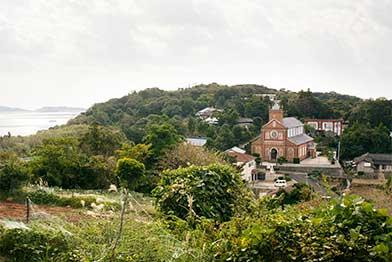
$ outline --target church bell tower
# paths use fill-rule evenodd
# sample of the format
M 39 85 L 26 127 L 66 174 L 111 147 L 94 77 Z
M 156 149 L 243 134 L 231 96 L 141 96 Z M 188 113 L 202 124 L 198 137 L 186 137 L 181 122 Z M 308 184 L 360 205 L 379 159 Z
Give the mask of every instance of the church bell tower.
M 273 119 L 278 121 L 281 122 L 283 121 L 283 116 L 284 114 L 282 109 L 280 108 L 279 101 L 274 101 L 274 104 L 269 111 L 269 121 L 273 120 Z

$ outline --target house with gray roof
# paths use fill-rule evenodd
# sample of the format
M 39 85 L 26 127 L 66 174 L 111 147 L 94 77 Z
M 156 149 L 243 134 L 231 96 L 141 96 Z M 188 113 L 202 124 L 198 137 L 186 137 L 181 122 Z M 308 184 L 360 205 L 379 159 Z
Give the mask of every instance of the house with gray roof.
M 370 173 L 383 172 L 381 173 L 388 172 L 392 172 L 392 154 L 381 154 L 367 153 L 355 158 L 354 157 L 353 163 L 354 162 L 357 172 L 361 172 L 369 174 Z

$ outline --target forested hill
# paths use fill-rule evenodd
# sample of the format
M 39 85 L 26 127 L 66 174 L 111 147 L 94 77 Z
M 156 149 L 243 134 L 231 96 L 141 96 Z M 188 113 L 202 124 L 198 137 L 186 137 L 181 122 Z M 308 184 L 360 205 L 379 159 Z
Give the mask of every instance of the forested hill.
M 187 136 L 203 136 L 208 137 L 210 146 L 223 150 L 229 147 L 246 141 L 257 135 L 262 125 L 268 121 L 268 109 L 271 102 L 268 97 L 260 95 L 265 94 L 275 94 L 281 102 L 288 116 L 295 116 L 301 119 L 306 118 L 343 118 L 349 121 L 350 125 L 357 123 L 372 127 L 382 125 L 386 128 L 392 129 L 392 101 L 384 99 L 370 100 L 363 100 L 357 97 L 339 94 L 334 92 L 324 93 L 313 93 L 309 91 L 292 92 L 283 89 L 279 90 L 272 89 L 259 85 L 241 85 L 229 86 L 213 83 L 206 85 L 199 85 L 191 88 L 179 89 L 175 91 L 166 91 L 156 88 L 147 89 L 142 91 L 132 93 L 126 96 L 95 105 L 70 122 L 70 124 L 89 124 L 96 123 L 102 125 L 111 125 L 120 128 L 128 138 L 136 143 L 142 142 L 148 127 L 154 124 L 167 123 L 173 125 L 180 134 Z M 209 106 L 224 110 L 218 116 L 219 124 L 215 126 L 208 125 L 195 117 L 196 112 Z M 240 117 L 251 118 L 254 122 L 251 128 L 245 129 L 237 125 L 237 121 Z

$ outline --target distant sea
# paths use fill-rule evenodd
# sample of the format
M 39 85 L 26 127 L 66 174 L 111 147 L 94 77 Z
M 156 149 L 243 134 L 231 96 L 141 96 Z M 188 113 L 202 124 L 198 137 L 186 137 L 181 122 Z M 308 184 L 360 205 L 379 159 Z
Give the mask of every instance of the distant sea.
M 38 131 L 48 129 L 57 125 L 62 125 L 67 123 L 71 119 L 77 116 L 80 112 L 31 112 L 28 111 L 24 112 L 0 112 L 0 136 L 7 135 L 9 131 L 13 137 L 18 135 L 25 136 L 34 134 Z

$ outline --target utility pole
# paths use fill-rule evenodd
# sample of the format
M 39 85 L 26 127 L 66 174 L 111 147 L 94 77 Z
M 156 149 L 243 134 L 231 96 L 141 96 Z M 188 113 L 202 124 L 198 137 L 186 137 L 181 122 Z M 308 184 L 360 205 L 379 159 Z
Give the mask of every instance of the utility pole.
M 26 198 L 26 223 L 27 225 L 30 221 L 30 199 L 28 198 Z
M 338 163 L 340 159 L 340 148 L 341 146 L 340 139 L 339 137 L 338 145 L 337 158 Z

